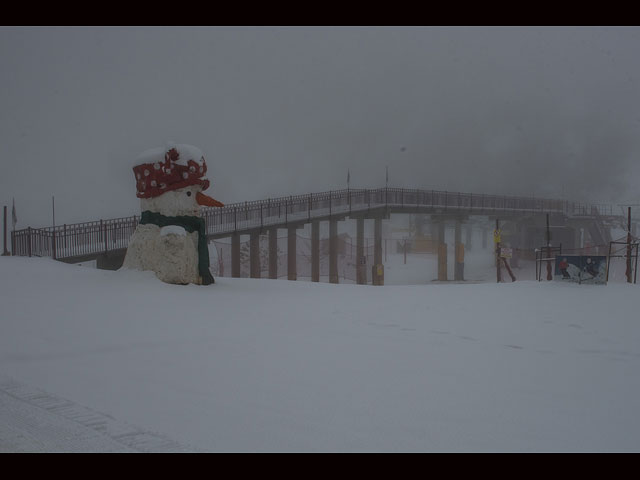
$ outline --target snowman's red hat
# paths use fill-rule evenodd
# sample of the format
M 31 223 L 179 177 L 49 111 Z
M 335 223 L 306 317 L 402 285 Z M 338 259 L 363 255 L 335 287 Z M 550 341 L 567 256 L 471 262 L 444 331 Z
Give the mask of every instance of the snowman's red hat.
M 201 151 L 194 147 L 186 145 L 176 145 L 166 149 L 156 149 L 147 151 L 138 158 L 139 164 L 133 167 L 134 174 L 136 179 L 137 197 L 142 198 L 156 197 L 168 191 L 174 190 L 193 185 L 201 185 L 203 190 L 207 189 L 211 182 L 206 178 L 207 166 Z

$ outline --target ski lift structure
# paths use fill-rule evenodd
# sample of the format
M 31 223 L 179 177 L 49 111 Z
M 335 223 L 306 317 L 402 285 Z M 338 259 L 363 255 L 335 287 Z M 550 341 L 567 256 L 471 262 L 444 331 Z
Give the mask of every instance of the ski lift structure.
M 608 282 L 609 274 L 610 258 L 626 258 L 626 270 L 625 274 L 627 278 L 627 283 L 632 283 L 631 279 L 632 275 L 632 263 L 634 264 L 633 273 L 633 283 L 637 284 L 638 248 L 640 243 L 638 237 L 632 234 L 632 221 L 631 206 L 640 206 L 637 204 L 619 205 L 622 209 L 625 205 L 627 208 L 627 233 L 623 242 L 624 237 L 609 243 L 609 252 L 607 260 L 607 272 L 606 277 Z M 617 245 L 624 245 L 621 247 L 614 247 Z M 624 254 L 618 254 L 624 251 Z
M 609 242 L 609 250 L 607 260 L 607 269 L 606 278 L 608 282 L 609 276 L 610 262 L 612 258 L 623 258 L 627 259 L 627 269 L 626 274 L 628 283 L 631 283 L 631 264 L 634 263 L 633 274 L 633 284 L 637 283 L 638 252 L 640 243 L 636 237 L 633 242 L 618 240 Z
M 562 243 L 557 247 L 547 246 L 543 246 L 535 249 L 536 260 L 536 280 L 541 282 L 542 278 L 542 262 L 555 262 L 555 255 L 562 255 Z M 548 271 L 547 280 L 552 280 L 550 273 L 550 268 Z

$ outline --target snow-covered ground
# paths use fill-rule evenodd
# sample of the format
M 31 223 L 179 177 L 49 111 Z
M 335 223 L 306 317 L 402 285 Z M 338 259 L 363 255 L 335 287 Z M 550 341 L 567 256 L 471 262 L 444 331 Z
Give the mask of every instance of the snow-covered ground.
M 150 272 L 106 271 L 33 258 L 0 257 L 0 451 L 640 451 L 640 381 L 640 308 L 639 286 L 613 282 L 606 286 L 569 284 L 518 279 L 515 283 L 434 284 L 435 266 L 427 257 L 409 258 L 406 266 L 399 255 L 387 261 L 386 286 L 380 287 L 271 280 L 218 278 L 212 287 L 161 284 Z M 471 281 L 485 269 L 486 279 L 495 278 L 490 259 L 478 255 L 476 268 L 470 255 L 466 275 Z

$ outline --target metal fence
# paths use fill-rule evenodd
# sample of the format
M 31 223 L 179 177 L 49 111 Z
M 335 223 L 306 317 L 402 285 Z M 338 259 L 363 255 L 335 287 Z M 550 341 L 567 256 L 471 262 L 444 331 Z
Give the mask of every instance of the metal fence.
M 57 259 L 75 257 L 100 253 L 126 248 L 131 237 L 141 217 L 134 216 L 118 219 L 104 220 L 36 229 L 31 227 L 12 232 L 12 255 L 50 257 Z
M 385 207 L 395 209 L 428 207 L 445 211 L 482 213 L 513 212 L 563 213 L 569 215 L 613 215 L 613 206 L 587 205 L 561 200 L 526 197 L 491 195 L 416 189 L 382 188 L 378 189 L 349 189 L 232 204 L 221 208 L 204 207 L 201 214 L 205 219 L 208 235 L 232 234 L 250 229 L 304 222 L 336 215 L 344 215 Z M 138 216 L 41 228 L 28 228 L 11 232 L 12 255 L 31 256 L 49 256 L 57 259 L 105 253 L 113 250 L 125 248 L 139 221 Z

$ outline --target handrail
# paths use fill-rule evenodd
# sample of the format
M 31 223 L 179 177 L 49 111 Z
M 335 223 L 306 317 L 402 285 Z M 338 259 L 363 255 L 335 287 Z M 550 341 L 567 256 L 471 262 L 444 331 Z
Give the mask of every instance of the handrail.
M 368 211 L 372 208 L 395 208 L 399 207 L 440 208 L 449 211 L 458 210 L 484 212 L 517 211 L 543 213 L 552 212 L 575 216 L 591 216 L 612 215 L 613 209 L 612 205 L 588 205 L 564 200 L 529 197 L 480 194 L 420 189 L 386 188 L 374 189 L 345 189 L 233 203 L 220 208 L 204 207 L 201 212 L 206 222 L 208 235 L 216 235 L 295 222 L 310 221 L 314 218 Z M 133 216 L 37 228 L 30 227 L 12 232 L 12 251 L 19 255 L 51 256 L 57 258 L 106 252 L 115 249 L 126 248 L 130 236 L 139 222 L 140 216 Z

